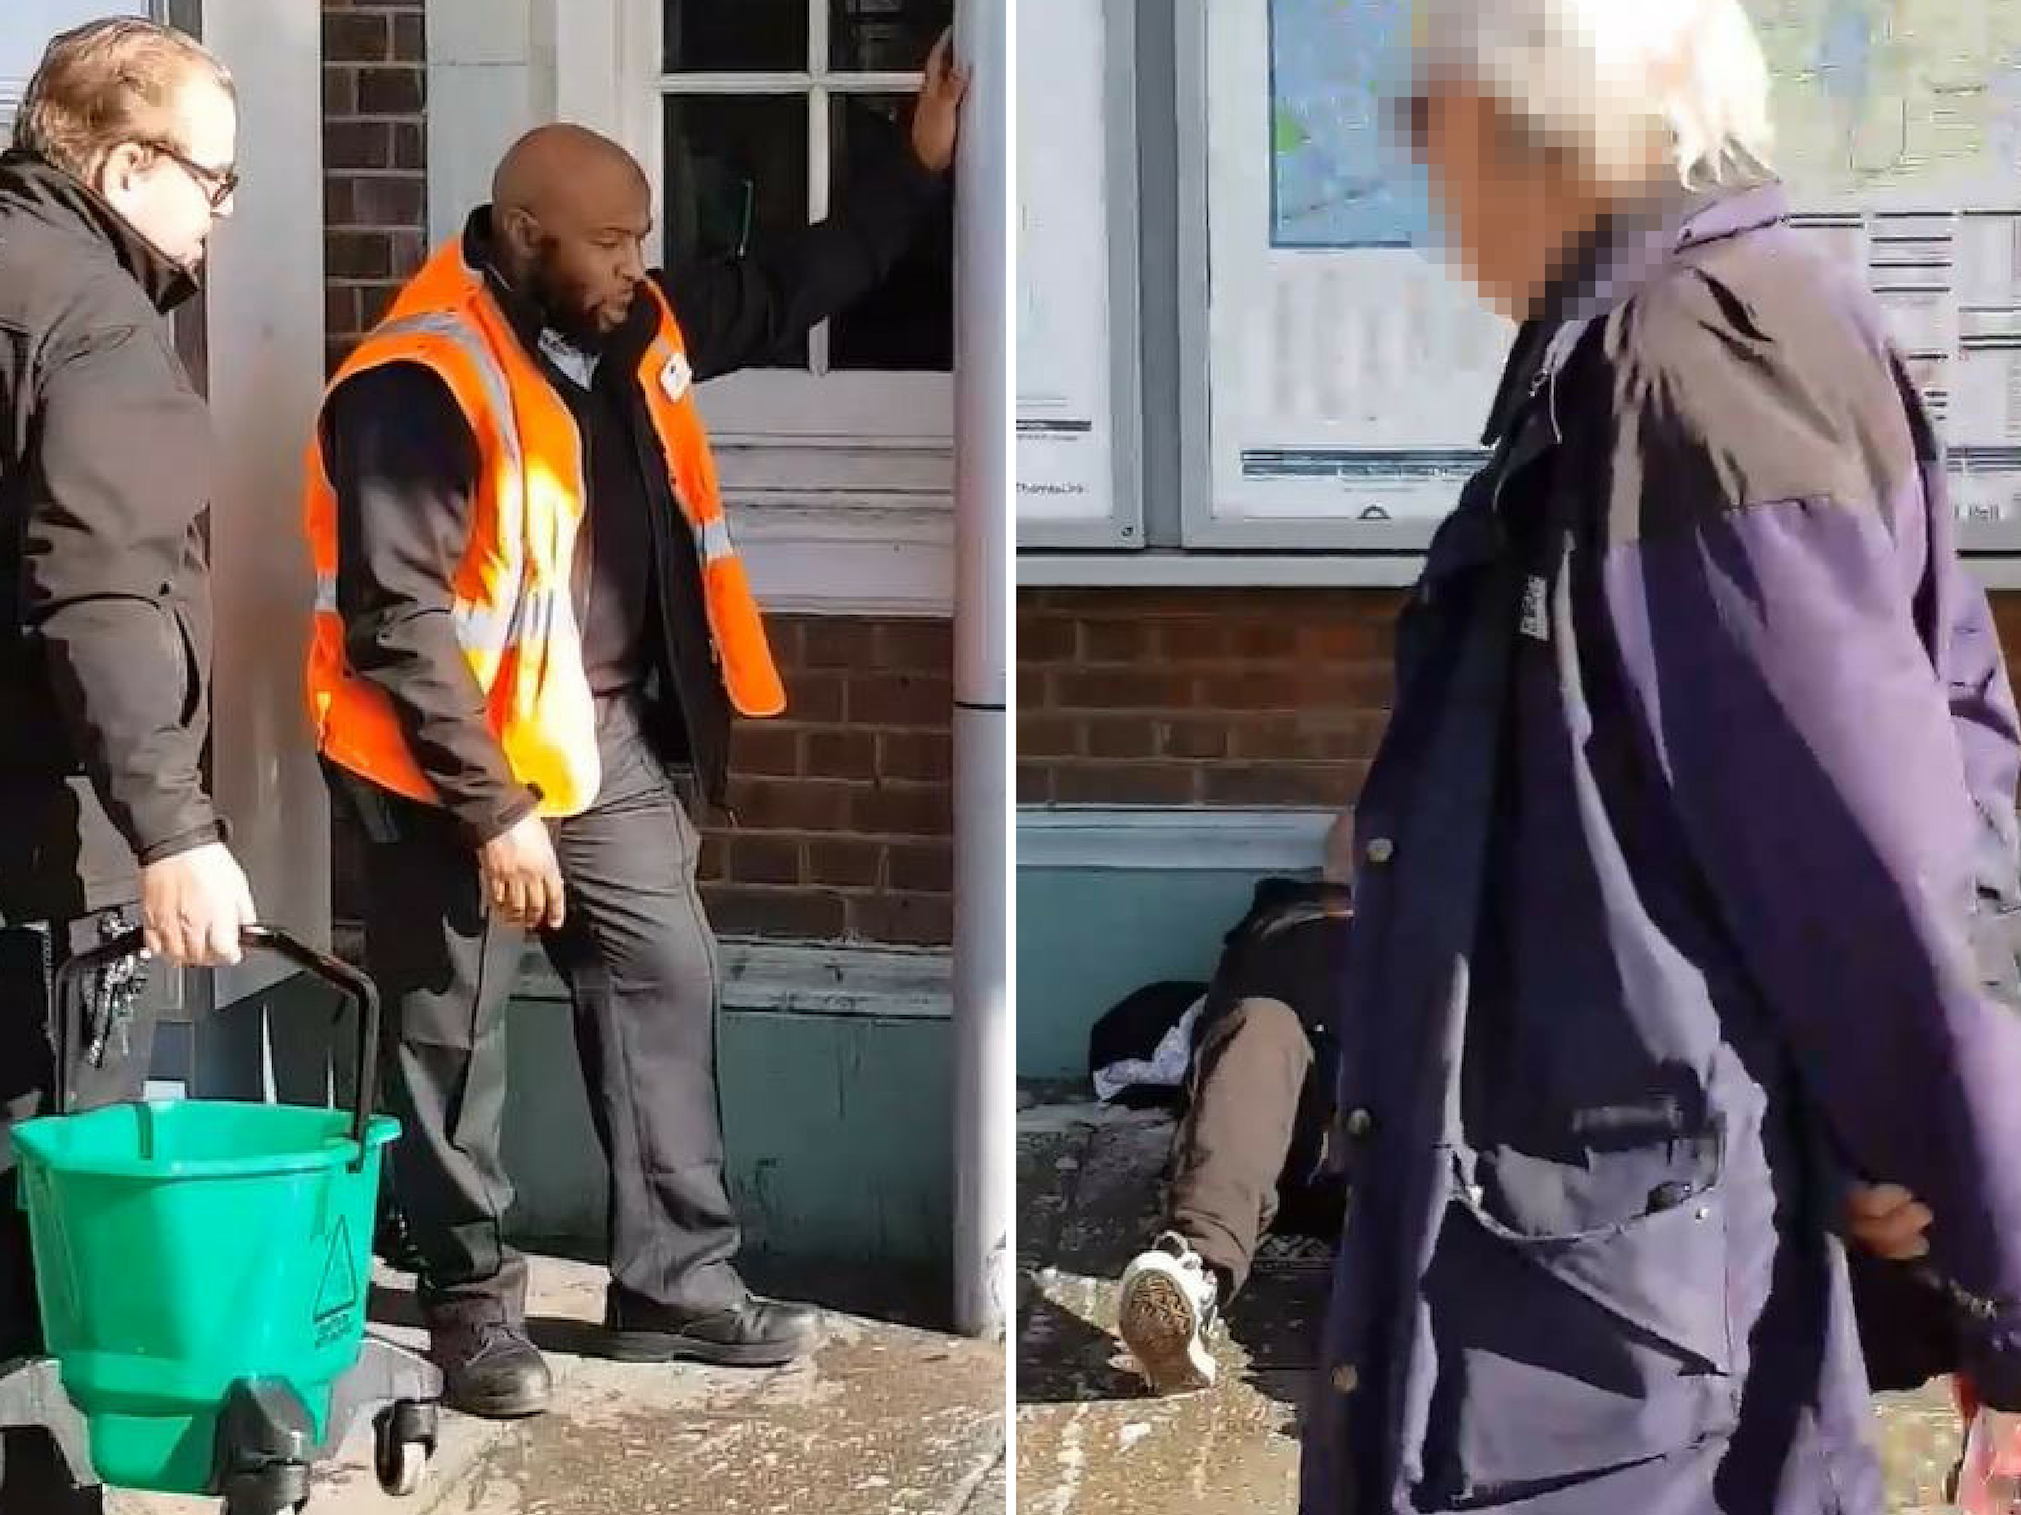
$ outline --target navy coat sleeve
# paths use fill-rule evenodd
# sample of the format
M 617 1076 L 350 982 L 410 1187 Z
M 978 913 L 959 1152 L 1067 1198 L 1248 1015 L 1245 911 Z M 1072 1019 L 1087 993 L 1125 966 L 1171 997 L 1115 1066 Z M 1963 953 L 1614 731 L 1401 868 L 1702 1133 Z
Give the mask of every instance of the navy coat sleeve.
M 1691 415 L 1692 388 L 1657 370 L 1615 388 L 1642 420 L 1704 484 L 1699 507 L 1604 544 L 1597 593 L 1651 757 L 1694 849 L 1694 860 L 1848 1170 L 1867 1179 L 1905 1184 L 1933 1208 L 1929 1271 L 1955 1304 L 1966 1363 L 1996 1405 L 2021 1408 L 2021 1098 L 2021 1009 L 1989 986 L 1989 919 L 1978 900 L 1987 808 L 2013 780 L 2013 708 L 1995 642 L 1966 594 L 1933 621 L 1934 585 L 1958 570 L 1914 468 L 1866 497 L 1846 490 L 1843 440 L 1798 424 L 1776 439 L 1777 477 L 1805 478 L 1807 449 L 1818 449 L 1814 474 L 1833 491 L 1758 497 L 1714 440 L 1716 418 Z

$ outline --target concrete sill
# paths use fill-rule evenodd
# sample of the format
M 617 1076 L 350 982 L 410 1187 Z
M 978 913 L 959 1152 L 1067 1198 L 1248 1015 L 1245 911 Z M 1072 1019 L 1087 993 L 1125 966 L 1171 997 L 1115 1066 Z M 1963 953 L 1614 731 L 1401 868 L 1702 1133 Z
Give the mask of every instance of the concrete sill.
M 944 950 L 912 949 L 865 944 L 789 942 L 771 939 L 735 938 L 722 940 L 723 1008 L 728 1011 L 896 1019 L 947 1019 L 951 1013 L 951 955 Z M 524 962 L 520 999 L 566 1001 L 566 990 L 536 946 Z
M 943 1020 L 951 1016 L 952 962 L 950 951 L 869 944 L 797 942 L 763 938 L 724 938 L 721 943 L 724 1009 L 733 1011 L 892 1019 Z M 537 945 L 529 945 L 516 998 L 536 1002 L 566 1002 L 567 991 Z M 347 961 L 362 962 L 362 930 L 356 924 L 338 922 L 333 931 L 336 952 Z

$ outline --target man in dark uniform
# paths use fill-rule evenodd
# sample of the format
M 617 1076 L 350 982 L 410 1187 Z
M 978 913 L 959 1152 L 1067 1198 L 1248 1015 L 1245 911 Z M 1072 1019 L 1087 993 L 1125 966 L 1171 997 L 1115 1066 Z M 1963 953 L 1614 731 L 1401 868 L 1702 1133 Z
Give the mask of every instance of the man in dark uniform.
M 651 192 L 641 168 L 617 146 L 578 127 L 543 127 L 513 147 L 457 246 L 437 254 L 370 345 L 444 327 L 482 361 L 465 394 L 421 362 L 385 360 L 340 377 L 320 420 L 320 458 L 333 503 L 334 581 L 319 612 L 339 622 L 325 704 L 382 702 L 386 721 L 324 719 L 323 744 L 339 794 L 365 832 L 368 965 L 388 1000 L 388 1096 L 404 1127 L 393 1175 L 450 1404 L 498 1418 L 538 1413 L 550 1398 L 549 1371 L 523 1331 L 525 1265 L 499 1234 L 512 1193 L 499 1156 L 505 1080 L 502 1022 L 527 931 L 537 931 L 572 992 L 592 1106 L 612 1174 L 607 1350 L 622 1358 L 769 1366 L 801 1356 L 815 1340 L 814 1312 L 751 1297 L 732 1264 L 740 1234 L 725 1187 L 714 1061 L 718 965 L 694 879 L 699 842 L 684 800 L 722 803 L 739 669 L 768 661 L 760 633 L 725 627 L 719 596 L 743 593 L 719 521 L 698 514 L 714 470 L 677 457 L 664 409 L 694 384 L 769 357 L 878 286 L 942 198 L 965 80 L 942 44 L 929 62 L 912 123 L 909 158 L 856 187 L 838 214 L 786 244 L 730 260 L 647 271 Z M 496 692 L 520 670 L 472 663 L 470 554 L 476 538 L 518 552 L 523 524 L 498 525 L 501 469 L 548 470 L 533 450 L 503 462 L 496 436 L 515 425 L 513 448 L 552 446 L 553 425 L 573 426 L 561 469 L 580 479 L 567 618 L 520 600 L 494 619 L 544 637 L 542 656 L 580 657 L 558 677 L 585 687 L 569 738 L 546 743 L 598 772 L 593 797 L 573 809 L 514 755 Z M 539 478 L 506 490 L 530 512 L 543 508 Z M 422 781 L 426 799 L 399 790 L 394 771 Z M 441 348 L 445 372 L 468 359 Z M 529 702 L 554 691 L 520 685 Z
M 0 1082 L 0 1362 L 41 1349 L 34 1281 L 14 1175 L 11 1125 L 48 1112 L 54 1072 L 46 1014 L 52 971 L 68 956 L 141 924 L 155 953 L 189 965 L 235 960 L 254 905 L 202 776 L 209 664 L 209 566 L 199 523 L 214 475 L 207 415 L 165 333 L 163 318 L 191 295 L 214 223 L 231 209 L 237 109 L 226 69 L 186 35 L 125 17 L 85 25 L 52 41 L 21 105 L 13 150 L 0 159 L 0 632 Z M 75 1102 L 90 1105 L 138 1096 L 146 1076 L 152 1029 L 123 997 L 107 997 L 103 1057 L 72 1069 Z M 98 1493 L 73 1495 L 41 1438 L 7 1437 L 0 1509 L 45 1515 L 98 1507 Z

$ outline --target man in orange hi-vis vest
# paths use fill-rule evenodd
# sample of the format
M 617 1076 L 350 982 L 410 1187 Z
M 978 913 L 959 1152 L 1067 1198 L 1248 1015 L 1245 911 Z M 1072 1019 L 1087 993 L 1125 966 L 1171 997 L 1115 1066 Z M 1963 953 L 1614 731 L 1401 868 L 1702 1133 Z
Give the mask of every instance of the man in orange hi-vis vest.
M 733 1268 L 740 1233 L 725 1188 L 715 1072 L 716 948 L 696 890 L 697 835 L 684 804 L 724 801 L 731 715 L 776 716 L 786 704 L 760 615 L 731 539 L 693 385 L 775 353 L 879 284 L 944 191 L 965 81 L 942 43 L 926 67 L 906 161 L 853 186 L 844 210 L 780 248 L 663 271 L 644 268 L 652 199 L 643 170 L 615 144 L 575 126 L 541 127 L 512 147 L 464 233 L 438 250 L 334 378 L 306 459 L 305 510 L 318 584 L 307 695 L 334 791 L 363 831 L 368 965 L 388 1003 L 388 1103 L 403 1124 L 392 1171 L 449 1404 L 492 1418 L 538 1413 L 550 1399 L 549 1370 L 523 1330 L 525 1267 L 499 1234 L 511 1192 L 500 1158 L 505 1077 L 501 1020 L 527 934 L 535 931 L 573 996 L 584 1075 L 611 1172 L 606 1351 L 621 1359 L 773 1366 L 808 1351 L 819 1327 L 814 1311 L 752 1297 Z

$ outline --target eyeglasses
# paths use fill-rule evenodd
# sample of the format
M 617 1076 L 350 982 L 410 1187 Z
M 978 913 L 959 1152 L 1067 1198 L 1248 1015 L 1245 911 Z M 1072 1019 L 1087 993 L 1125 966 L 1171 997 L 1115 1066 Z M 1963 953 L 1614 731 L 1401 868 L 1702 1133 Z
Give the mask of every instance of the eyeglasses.
M 204 194 L 213 212 L 220 209 L 234 194 L 239 184 L 239 175 L 235 167 L 213 168 L 195 161 L 168 142 L 157 139 L 146 139 L 137 144 L 168 158 L 184 170 Z

